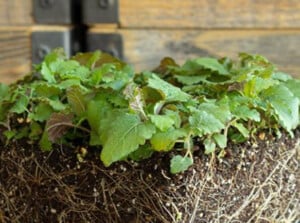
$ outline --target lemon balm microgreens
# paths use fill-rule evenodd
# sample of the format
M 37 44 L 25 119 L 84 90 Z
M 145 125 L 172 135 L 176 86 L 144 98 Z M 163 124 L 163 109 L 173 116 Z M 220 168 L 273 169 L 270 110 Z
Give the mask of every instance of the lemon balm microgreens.
M 247 140 L 259 131 L 270 130 L 279 134 L 282 130 L 293 136 L 293 131 L 299 124 L 300 81 L 283 72 L 278 71 L 275 66 L 262 56 L 241 53 L 237 62 L 225 57 L 220 59 L 205 57 L 187 60 L 181 67 L 172 58 L 165 58 L 155 70 L 135 73 L 131 66 L 107 54 L 100 52 L 80 53 L 68 59 L 62 49 L 56 49 L 45 57 L 42 63 L 34 67 L 33 74 L 18 82 L 10 85 L 0 84 L 0 120 L 5 129 L 3 133 L 8 141 L 23 138 L 33 141 L 37 141 L 42 149 L 48 151 L 52 149 L 54 143 L 70 143 L 73 139 L 101 148 L 100 157 L 105 166 L 124 159 L 141 160 L 148 158 L 155 152 L 165 152 L 172 151 L 173 157 L 170 162 L 170 172 L 175 173 L 186 171 L 193 163 L 194 143 L 203 144 L 206 154 L 218 153 L 225 154 L 228 140 L 239 143 Z

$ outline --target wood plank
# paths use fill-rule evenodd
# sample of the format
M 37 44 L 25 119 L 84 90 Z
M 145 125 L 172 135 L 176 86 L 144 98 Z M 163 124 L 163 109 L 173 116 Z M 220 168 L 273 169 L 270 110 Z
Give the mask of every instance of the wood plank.
M 259 54 L 263 55 L 276 64 L 283 71 L 290 73 L 294 76 L 300 77 L 300 52 L 297 47 L 300 46 L 300 30 L 208 30 L 193 30 L 189 29 L 185 30 L 171 29 L 173 30 L 152 29 L 140 30 L 128 29 L 110 30 L 95 28 L 89 31 L 95 33 L 116 32 L 121 34 L 123 38 L 125 60 L 134 65 L 136 70 L 152 69 L 157 66 L 162 58 L 168 56 L 173 57 L 177 62 L 181 63 L 187 59 L 202 56 L 210 56 L 219 57 L 228 56 L 235 59 L 239 52 L 246 52 Z
M 0 0 L 0 25 L 29 25 L 33 23 L 32 10 L 32 0 Z
M 5 83 L 10 83 L 22 77 L 31 71 L 32 66 L 31 63 L 31 54 L 32 56 L 31 47 L 31 33 L 37 31 L 41 31 L 45 32 L 50 31 L 65 31 L 70 30 L 73 26 L 57 26 L 37 25 L 35 26 L 0 26 L 0 82 Z
M 170 1 L 166 0 L 119 0 L 120 8 L 120 25 L 124 28 L 155 28 L 166 28 L 164 27 L 177 28 L 183 27 L 188 28 L 280 28 L 296 28 L 300 27 L 300 0 L 263 0 L 259 1 L 247 0 L 189 0 L 174 0 Z
M 23 76 L 30 71 L 31 67 L 31 54 L 30 33 L 30 29 L 26 27 L 0 27 L 0 82 L 5 83 L 10 83 Z

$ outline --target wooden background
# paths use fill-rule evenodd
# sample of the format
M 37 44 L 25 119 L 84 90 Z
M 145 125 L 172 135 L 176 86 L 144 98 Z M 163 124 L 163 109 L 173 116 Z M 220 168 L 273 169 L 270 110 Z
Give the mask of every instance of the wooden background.
M 95 33 L 114 32 L 122 35 L 124 46 L 124 56 L 126 61 L 134 65 L 136 70 L 151 69 L 156 66 L 163 57 L 170 56 L 181 62 L 188 58 L 200 56 L 226 56 L 235 57 L 240 52 L 246 52 L 262 54 L 278 65 L 280 69 L 300 78 L 300 0 L 264 0 L 260 1 L 248 0 L 183 0 L 119 0 L 120 21 L 118 25 L 107 26 L 98 24 L 90 25 L 89 32 Z M 32 16 L 32 0 L 0 0 L 0 82 L 10 83 L 29 72 L 31 68 L 31 32 L 38 27 Z M 60 28 L 69 28 L 63 26 Z

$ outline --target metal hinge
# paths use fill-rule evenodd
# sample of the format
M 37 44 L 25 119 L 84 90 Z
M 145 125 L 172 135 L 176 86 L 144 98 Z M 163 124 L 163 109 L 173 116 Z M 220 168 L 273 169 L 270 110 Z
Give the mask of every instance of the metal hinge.
M 99 50 L 110 53 L 118 58 L 122 59 L 123 55 L 123 44 L 121 35 L 113 33 L 105 33 L 89 34 L 87 25 L 97 23 L 101 24 L 106 23 L 118 23 L 119 18 L 118 15 L 118 0 L 33 0 L 34 18 L 37 24 L 43 24 L 48 25 L 46 30 L 41 29 L 32 32 L 32 62 L 37 63 L 41 62 L 46 54 L 55 48 L 62 47 L 65 49 L 67 56 L 71 56 L 77 52 L 81 52 Z M 64 29 L 58 29 L 51 25 L 63 25 Z M 68 27 L 64 25 L 72 25 Z

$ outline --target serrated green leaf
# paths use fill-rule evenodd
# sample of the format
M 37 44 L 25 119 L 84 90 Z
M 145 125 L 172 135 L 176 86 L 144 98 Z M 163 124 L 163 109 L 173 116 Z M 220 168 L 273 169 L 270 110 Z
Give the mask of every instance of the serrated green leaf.
M 287 87 L 280 85 L 276 86 L 273 86 L 262 92 L 261 96 L 264 100 L 268 101 L 273 108 L 277 116 L 278 116 L 279 122 L 287 131 L 291 133 L 291 130 L 296 128 L 299 123 L 299 99 L 292 94 Z
M 274 85 L 278 84 L 278 82 L 277 80 L 269 79 L 264 79 L 260 77 L 253 77 L 252 79 L 245 83 L 244 88 L 244 94 L 249 97 L 254 97 L 258 96 L 259 93 L 264 90 Z
M 203 143 L 204 143 L 205 150 L 205 154 L 213 154 L 211 153 L 215 152 L 216 148 L 216 144 L 214 140 L 211 138 L 206 138 Z
M 77 116 L 81 116 L 86 110 L 86 103 L 85 99 L 84 94 L 81 89 L 77 86 L 73 86 L 67 90 L 67 96 L 68 102 L 70 105 L 73 111 Z
M 230 109 L 233 116 L 234 116 L 239 119 L 241 119 L 245 121 L 252 120 L 258 122 L 260 121 L 260 113 L 254 108 L 250 108 L 254 106 L 251 105 L 251 99 L 248 98 L 239 94 L 229 94 L 228 96 Z
M 109 166 L 114 162 L 120 160 L 128 155 L 134 151 L 138 149 L 139 145 L 143 145 L 155 132 L 155 128 L 153 124 L 149 123 L 145 123 L 141 121 L 139 116 L 134 114 L 120 113 L 114 117 L 107 129 L 106 127 L 105 130 L 106 132 L 104 137 L 102 137 L 103 147 L 101 154 L 101 159 L 105 166 Z
M 181 83 L 187 85 L 191 85 L 198 84 L 198 83 L 206 81 L 206 79 L 209 75 L 194 76 L 180 75 L 175 75 L 176 80 Z
M 34 93 L 36 97 L 43 97 L 50 98 L 54 96 L 58 96 L 61 92 L 61 91 L 56 84 L 50 84 L 41 82 L 37 82 L 32 84 L 33 86 Z
M 192 60 L 188 60 L 182 67 L 183 69 L 188 70 L 190 69 L 195 70 L 197 69 L 200 70 L 199 67 L 200 65 L 200 68 L 209 69 L 209 70 L 217 72 L 218 74 L 225 75 L 229 74 L 229 73 L 225 66 L 218 61 L 217 59 L 208 57 L 203 57 L 201 58 L 194 59 Z
M 184 130 L 182 129 L 169 129 L 168 131 L 164 132 L 158 132 L 154 134 L 150 140 L 150 142 L 154 150 L 159 151 L 167 151 L 171 150 L 174 146 L 177 140 L 186 136 L 187 134 L 188 133 Z
M 175 124 L 175 122 L 172 118 L 167 115 L 148 115 L 148 116 L 153 124 L 160 130 L 162 131 L 166 131 L 170 128 Z
M 54 112 L 53 108 L 49 105 L 45 103 L 41 102 L 34 108 L 33 112 L 29 113 L 29 115 L 28 117 L 32 120 L 39 121 L 43 122 L 42 121 L 48 120 L 48 119 L 53 112 Z
M 226 122 L 230 120 L 231 116 L 231 114 L 227 105 L 219 105 L 213 102 L 205 102 L 200 105 L 197 110 L 194 111 L 189 117 L 189 122 L 197 135 L 201 136 L 206 134 L 210 134 L 219 132 L 223 129 L 225 128 Z
M 82 80 L 86 79 L 89 75 L 90 72 L 88 68 L 84 66 L 81 66 L 79 62 L 75 60 L 57 60 L 49 65 L 49 67 L 52 72 L 52 73 L 57 74 L 60 78 L 65 79 L 78 79 Z
M 170 117 L 174 122 L 175 129 L 176 128 L 180 128 L 182 122 L 181 117 L 179 111 L 175 110 L 164 109 L 163 112 L 166 116 Z M 177 107 L 176 108 L 177 110 Z
M 10 109 L 10 112 L 14 112 L 15 113 L 20 114 L 26 111 L 27 109 L 27 107 L 29 103 L 29 98 L 25 95 L 19 95 L 19 97 L 15 103 Z
M 186 101 L 190 99 L 190 95 L 184 92 L 179 88 L 174 86 L 167 82 L 159 78 L 157 75 L 153 74 L 152 74 L 150 78 L 148 80 L 148 86 L 150 87 L 158 90 L 163 94 L 165 102 L 166 101 Z
M 171 173 L 174 174 L 186 171 L 193 163 L 193 159 L 189 157 L 184 157 L 180 155 L 176 155 L 171 159 L 170 170 Z
M 65 80 L 64 80 L 58 83 L 56 86 L 60 89 L 64 90 L 74 86 L 78 86 L 83 89 L 84 89 L 86 88 L 81 85 L 81 80 L 77 79 L 67 79 Z

